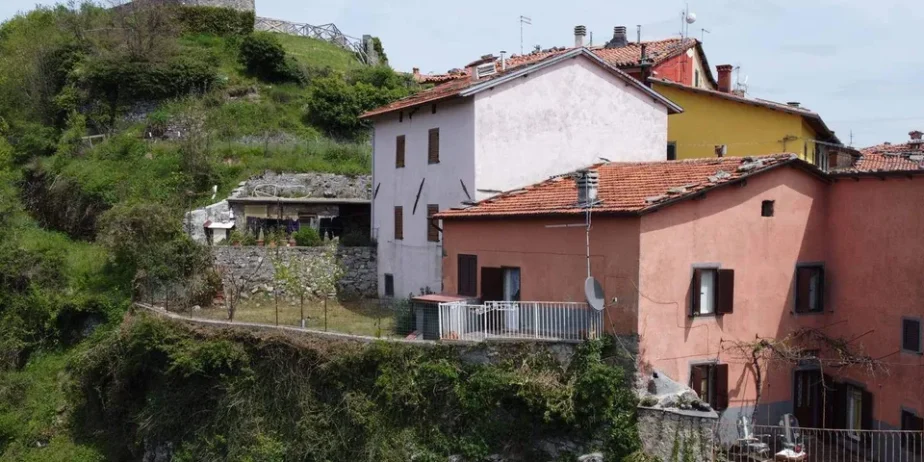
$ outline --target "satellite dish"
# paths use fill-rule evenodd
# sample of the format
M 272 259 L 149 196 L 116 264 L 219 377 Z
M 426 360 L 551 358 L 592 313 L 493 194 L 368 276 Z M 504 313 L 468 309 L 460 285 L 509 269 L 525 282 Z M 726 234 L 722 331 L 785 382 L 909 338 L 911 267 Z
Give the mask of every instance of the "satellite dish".
M 603 290 L 599 282 L 594 277 L 588 277 L 585 281 L 585 296 L 588 304 L 596 311 L 601 311 L 604 309 L 605 301 Z
M 697 19 L 696 14 L 692 12 L 688 12 L 685 18 L 686 23 L 689 24 L 693 24 L 696 20 Z

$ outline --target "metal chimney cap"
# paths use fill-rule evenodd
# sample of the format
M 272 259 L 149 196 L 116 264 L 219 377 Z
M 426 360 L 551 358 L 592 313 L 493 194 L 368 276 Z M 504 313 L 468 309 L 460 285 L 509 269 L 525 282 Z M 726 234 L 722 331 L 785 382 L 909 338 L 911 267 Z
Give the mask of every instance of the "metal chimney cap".
M 586 36 L 586 27 L 583 25 L 579 25 L 574 27 L 574 33 L 575 35 Z

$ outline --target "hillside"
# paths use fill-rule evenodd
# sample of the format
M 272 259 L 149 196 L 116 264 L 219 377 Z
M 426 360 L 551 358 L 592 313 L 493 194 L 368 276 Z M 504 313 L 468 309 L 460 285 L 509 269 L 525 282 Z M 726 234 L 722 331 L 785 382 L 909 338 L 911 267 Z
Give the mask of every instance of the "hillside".
M 88 3 L 71 7 L 41 7 L 0 24 L 0 325 L 0 460 L 104 460 L 104 454 L 95 440 L 78 438 L 71 424 L 70 365 L 86 349 L 116 332 L 142 277 L 165 281 L 204 280 L 209 266 L 207 251 L 191 243 L 181 229 L 183 211 L 211 200 L 213 186 L 223 195 L 242 180 L 267 169 L 294 172 L 322 171 L 349 174 L 367 174 L 371 167 L 367 128 L 354 117 L 365 109 L 415 91 L 411 80 L 384 67 L 364 67 L 350 52 L 326 42 L 304 38 L 252 32 L 253 16 L 217 8 L 122 8 L 108 11 Z

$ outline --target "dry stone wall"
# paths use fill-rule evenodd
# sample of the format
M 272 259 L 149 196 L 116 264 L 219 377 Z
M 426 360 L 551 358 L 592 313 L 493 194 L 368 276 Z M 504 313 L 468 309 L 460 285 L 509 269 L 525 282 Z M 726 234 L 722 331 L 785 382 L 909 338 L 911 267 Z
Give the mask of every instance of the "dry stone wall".
M 647 455 L 656 457 L 663 461 L 679 461 L 704 462 L 713 460 L 714 436 L 717 419 L 715 413 L 639 407 L 638 412 L 638 429 L 643 451 Z
M 278 251 L 283 262 L 287 262 L 291 258 L 303 259 L 306 265 L 313 259 L 319 257 L 325 250 L 321 247 L 270 247 L 248 246 L 214 246 L 215 264 L 234 272 L 235 276 L 255 273 L 251 285 L 254 292 L 272 292 L 275 283 L 272 259 L 274 253 Z M 338 283 L 338 297 L 377 297 L 376 251 L 375 247 L 340 247 L 337 252 L 338 258 L 345 272 Z

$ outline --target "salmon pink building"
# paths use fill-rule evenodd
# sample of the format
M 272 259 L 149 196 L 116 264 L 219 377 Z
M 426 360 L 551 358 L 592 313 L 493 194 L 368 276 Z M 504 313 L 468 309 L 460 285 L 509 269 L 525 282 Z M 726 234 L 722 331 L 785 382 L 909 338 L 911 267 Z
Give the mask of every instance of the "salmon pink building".
M 759 393 L 758 420 L 775 424 L 783 413 L 795 413 L 803 426 L 854 429 L 920 428 L 924 403 L 921 321 L 924 291 L 924 176 L 924 151 L 915 142 L 886 152 L 871 151 L 826 173 L 790 154 L 655 162 L 603 163 L 441 214 L 444 243 L 443 284 L 446 293 L 489 299 L 583 302 L 587 268 L 585 222 L 590 209 L 589 253 L 590 271 L 603 287 L 606 304 L 603 317 L 606 331 L 637 342 L 639 366 L 688 384 L 721 414 L 722 435 L 732 437 L 738 416 L 751 414 Z M 763 339 L 793 345 L 802 357 L 770 362 L 761 372 L 759 388 L 753 364 L 741 348 Z M 837 347 L 842 340 L 858 361 L 846 363 Z M 517 274 L 515 279 L 497 277 L 505 273 Z

